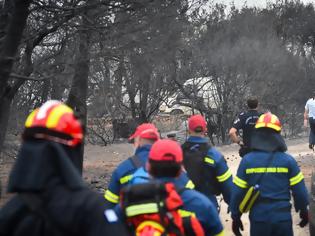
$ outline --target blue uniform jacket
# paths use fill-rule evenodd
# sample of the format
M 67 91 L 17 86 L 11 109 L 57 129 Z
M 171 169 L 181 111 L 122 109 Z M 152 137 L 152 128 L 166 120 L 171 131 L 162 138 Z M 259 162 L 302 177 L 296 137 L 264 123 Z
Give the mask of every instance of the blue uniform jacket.
M 190 214 L 194 214 L 200 222 L 205 232 L 205 236 L 222 236 L 224 235 L 222 223 L 221 222 L 216 208 L 210 200 L 205 196 L 197 191 L 190 189 L 186 189 L 183 191 L 181 191 L 180 195 L 183 202 L 183 206 L 179 212 L 181 214 L 185 215 Z M 164 178 L 157 181 L 169 182 L 173 182 L 176 187 L 181 188 L 175 178 Z M 124 222 L 124 219 L 120 205 L 116 205 L 115 210 L 119 218 Z M 151 180 L 156 181 L 158 180 Z
M 119 203 L 119 198 L 120 190 L 125 186 L 129 184 L 131 179 L 133 178 L 133 174 L 136 172 L 137 168 L 133 165 L 132 161 L 128 157 L 128 159 L 119 164 L 112 174 L 112 176 L 108 188 L 105 192 L 104 195 L 106 202 L 109 207 L 113 207 Z M 139 157 L 143 167 L 148 159 L 149 152 L 152 145 L 145 145 L 136 149 L 135 155 Z M 179 181 L 187 188 L 194 188 L 193 184 L 184 173 L 182 176 Z
M 108 204 L 108 205 L 113 207 L 115 205 L 119 202 L 119 195 L 121 188 L 127 185 L 132 178 L 133 173 L 138 169 L 133 165 L 132 161 L 128 158 L 128 159 L 119 164 L 117 168 L 113 171 L 111 179 L 109 183 L 108 189 L 105 191 L 104 196 Z M 148 158 L 149 152 L 151 148 L 152 145 L 144 145 L 142 146 L 137 148 L 135 152 L 135 153 L 139 158 L 142 164 L 142 166 L 145 166 L 145 164 Z
M 223 156 L 219 151 L 212 147 L 209 150 L 206 157 L 204 159 L 205 164 L 209 169 L 209 171 L 214 171 L 216 175 L 217 180 L 220 184 L 220 189 L 222 193 L 225 202 L 228 204 L 230 203 L 231 193 L 233 185 L 233 181 L 232 174 L 227 165 L 226 161 Z M 209 139 L 200 137 L 191 136 L 186 140 L 189 142 L 198 144 L 199 143 L 207 143 Z M 213 195 L 209 190 L 209 193 L 204 193 L 214 204 L 217 208 L 218 207 L 218 203 L 215 195 Z
M 259 177 L 262 173 L 265 173 L 259 184 L 260 195 L 250 211 L 250 215 L 249 216 L 251 221 L 264 221 L 275 222 L 289 220 L 291 219 L 290 189 L 294 200 L 295 211 L 306 210 L 308 203 L 308 196 L 304 181 L 303 175 L 293 157 L 283 152 L 275 152 L 271 163 L 268 165 L 269 160 L 271 153 L 262 151 L 254 151 L 244 156 L 238 168 L 237 175 L 234 179 L 235 184 L 233 190 L 230 207 L 232 213 L 232 217 L 240 215 L 239 208 L 240 203 L 249 187 L 255 185 Z

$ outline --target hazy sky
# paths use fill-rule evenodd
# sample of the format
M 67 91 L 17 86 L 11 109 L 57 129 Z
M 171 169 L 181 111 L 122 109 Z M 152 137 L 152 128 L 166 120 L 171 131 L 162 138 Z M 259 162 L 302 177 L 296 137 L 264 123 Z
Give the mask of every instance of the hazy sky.
M 242 7 L 246 1 L 248 6 L 266 7 L 266 2 L 275 2 L 275 0 L 267 0 L 269 1 L 263 0 L 246 0 L 248 1 L 242 0 L 234 0 L 235 5 L 238 7 Z M 217 3 L 221 3 L 228 4 L 232 2 L 233 0 L 213 0 L 213 2 Z M 301 0 L 301 2 L 308 3 L 315 3 L 315 0 Z

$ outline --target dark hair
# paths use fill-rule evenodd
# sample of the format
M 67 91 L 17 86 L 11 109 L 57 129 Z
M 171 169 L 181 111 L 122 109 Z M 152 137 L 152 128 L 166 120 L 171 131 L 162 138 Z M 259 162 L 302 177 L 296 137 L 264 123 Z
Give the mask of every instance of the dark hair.
M 200 126 L 199 126 L 195 128 L 194 132 L 199 133 L 201 133 L 205 130 Z
M 149 160 L 150 168 L 150 174 L 154 177 L 158 178 L 165 177 L 169 177 L 173 178 L 178 176 L 180 172 L 181 168 L 181 164 L 173 161 L 161 161 Z
M 251 97 L 247 99 L 247 105 L 249 109 L 256 109 L 258 106 L 258 99 L 255 97 Z

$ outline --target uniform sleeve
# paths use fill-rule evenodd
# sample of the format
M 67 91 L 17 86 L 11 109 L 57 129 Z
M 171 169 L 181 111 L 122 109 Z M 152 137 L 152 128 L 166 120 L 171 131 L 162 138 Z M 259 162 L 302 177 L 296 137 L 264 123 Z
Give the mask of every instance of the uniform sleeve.
M 119 202 L 120 184 L 120 177 L 118 176 L 117 169 L 113 172 L 113 173 L 110 180 L 108 188 L 105 192 L 104 195 L 104 197 L 106 201 L 108 207 L 113 207 Z
M 233 180 L 231 171 L 230 170 L 228 167 L 225 159 L 221 153 L 219 153 L 219 157 L 217 161 L 215 166 L 216 168 L 216 176 L 217 180 L 220 184 L 221 189 L 223 197 L 225 202 L 229 205 L 230 201 L 233 184 L 232 180 Z
M 239 115 L 235 121 L 233 123 L 232 127 L 238 130 L 241 129 L 242 129 L 241 119 L 241 115 Z
M 232 217 L 235 216 L 240 216 L 241 214 L 239 210 L 239 206 L 248 188 L 248 185 L 247 178 L 245 170 L 246 170 L 246 159 L 243 158 L 240 164 L 236 175 L 233 181 L 234 184 L 232 189 L 232 193 L 230 207 L 232 215 Z
M 294 200 L 294 204 L 296 212 L 300 211 L 304 211 L 306 210 L 309 203 L 307 190 L 305 185 L 303 173 L 300 170 L 295 160 L 292 157 L 290 165 L 289 180 L 293 198 Z
M 209 201 L 203 212 L 205 213 L 203 217 L 197 216 L 202 226 L 205 231 L 205 235 L 218 236 L 223 236 L 224 234 L 223 226 L 221 222 L 219 217 L 218 212 L 214 205 Z

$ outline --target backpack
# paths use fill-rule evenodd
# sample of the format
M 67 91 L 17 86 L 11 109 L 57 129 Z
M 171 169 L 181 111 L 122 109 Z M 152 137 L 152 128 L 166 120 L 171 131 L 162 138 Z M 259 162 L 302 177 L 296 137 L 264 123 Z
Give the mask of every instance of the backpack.
M 186 214 L 185 218 L 180 215 L 180 209 L 183 205 L 183 202 L 173 183 L 164 183 L 153 181 L 148 183 L 127 186 L 121 190 L 120 202 L 123 213 L 125 217 L 128 228 L 133 235 L 140 236 L 180 236 L 189 235 L 204 236 L 204 232 L 200 223 L 194 215 Z
M 209 168 L 205 163 L 205 159 L 207 156 L 208 150 L 212 147 L 207 143 L 195 143 L 185 142 L 182 146 L 184 156 L 183 160 L 183 164 L 188 176 L 194 184 L 196 190 L 208 196 L 209 194 L 216 195 L 220 195 L 222 191 L 219 183 L 216 177 L 215 168 Z

